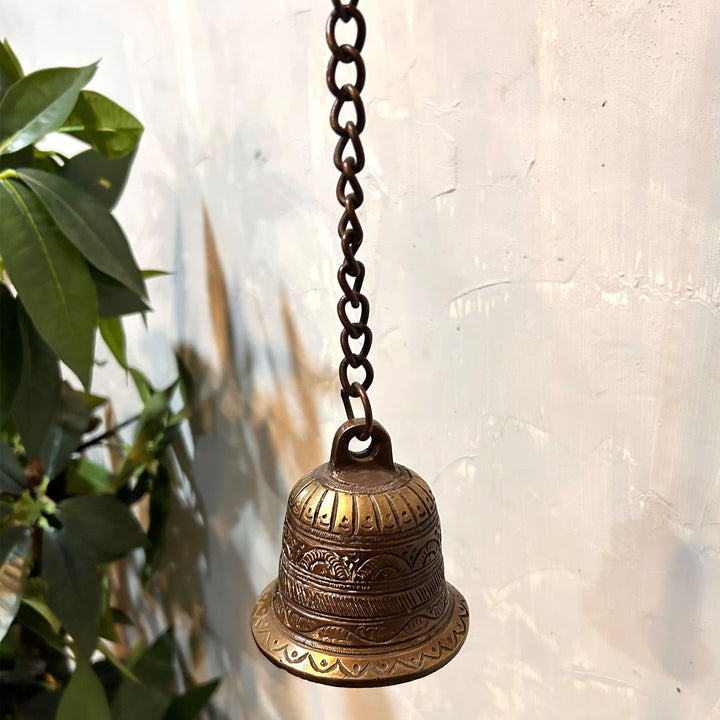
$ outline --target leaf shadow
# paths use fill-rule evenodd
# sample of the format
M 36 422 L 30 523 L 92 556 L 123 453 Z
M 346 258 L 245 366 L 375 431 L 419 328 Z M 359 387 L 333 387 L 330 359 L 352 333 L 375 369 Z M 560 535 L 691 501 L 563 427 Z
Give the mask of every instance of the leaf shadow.
M 192 379 L 189 402 L 194 413 L 190 425 L 195 451 L 193 470 L 196 494 L 203 502 L 205 544 L 193 533 L 191 522 L 176 522 L 177 539 L 173 539 L 173 561 L 181 572 L 167 583 L 162 599 L 164 607 L 179 608 L 193 621 L 195 639 L 191 645 L 192 665 L 220 669 L 225 683 L 225 707 L 232 707 L 232 717 L 257 717 L 269 701 L 277 717 L 301 717 L 302 711 L 288 685 L 297 681 L 271 665 L 259 656 L 250 631 L 249 616 L 259 588 L 253 561 L 252 542 L 259 537 L 276 538 L 271 545 L 279 558 L 280 530 L 288 492 L 282 460 L 277 453 L 280 442 L 288 449 L 293 463 L 308 469 L 321 462 L 318 423 L 307 367 L 286 301 L 282 302 L 286 337 L 293 360 L 293 387 L 305 423 L 301 432 L 294 428 L 295 410 L 288 408 L 284 392 L 261 398 L 257 392 L 253 352 L 244 333 L 236 332 L 237 322 L 242 323 L 242 308 L 231 302 L 207 208 L 202 207 L 207 296 L 219 370 L 214 368 L 200 350 L 187 343 L 176 350 Z M 187 570 L 198 566 L 198 550 L 207 564 L 206 574 Z M 270 371 L 278 388 L 282 381 L 276 368 Z M 212 717 L 226 718 L 217 708 Z M 260 692 L 272 684 L 272 692 Z

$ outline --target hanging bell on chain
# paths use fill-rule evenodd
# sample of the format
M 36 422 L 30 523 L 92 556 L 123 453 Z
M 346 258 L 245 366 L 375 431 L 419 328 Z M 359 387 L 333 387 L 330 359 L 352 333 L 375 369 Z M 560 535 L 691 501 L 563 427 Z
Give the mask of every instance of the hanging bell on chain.
M 374 373 L 367 356 L 373 338 L 367 322 L 370 306 L 362 291 L 365 268 L 355 257 L 364 237 L 356 211 L 364 201 L 357 175 L 365 164 L 360 134 L 365 126 L 365 113 L 360 94 L 366 78 L 361 52 L 365 37 L 365 21 L 357 6 L 359 0 L 335 0 L 325 33 L 331 53 L 326 80 L 334 99 L 330 126 L 339 137 L 333 162 L 341 174 L 336 195 L 344 210 L 338 228 L 344 260 L 337 276 L 344 294 L 337 306 L 342 325 L 341 344 L 345 356 L 340 365 L 341 397 L 349 418 L 354 418 L 350 398 L 362 399 L 364 419 L 349 419 L 336 432 L 329 461 L 299 480 L 290 492 L 285 519 L 278 576 L 258 597 L 250 621 L 257 646 L 270 660 L 291 673 L 323 683 L 356 687 L 392 684 L 424 676 L 443 666 L 458 652 L 468 632 L 468 608 L 462 595 L 445 580 L 439 519 L 431 489 L 415 472 L 394 463 L 390 437 L 382 426 L 373 420 L 367 393 Z M 338 22 L 357 24 L 354 44 L 339 44 L 334 32 Z M 334 76 L 339 63 L 355 65 L 355 83 L 340 86 Z M 351 383 L 348 377 L 348 368 L 364 368 L 364 381 Z M 369 440 L 369 445 L 361 454 L 349 450 L 352 439 Z M 351 102 L 356 118 L 340 124 L 341 109 Z M 346 315 L 347 305 L 360 309 L 360 319 L 353 323 Z M 358 354 L 351 349 L 349 339 L 363 340 Z M 345 155 L 351 142 L 353 155 Z
M 349 442 L 364 433 L 365 419 L 346 421 L 335 434 L 329 462 L 312 471 L 296 483 L 289 496 L 284 526 L 278 576 L 258 597 L 251 619 L 253 636 L 260 650 L 275 664 L 306 679 L 342 686 L 380 686 L 411 680 L 428 674 L 443 666 L 459 651 L 468 631 L 469 615 L 464 597 L 445 579 L 439 518 L 431 489 L 414 471 L 394 463 L 389 435 L 379 423 L 373 421 L 369 446 L 361 454 L 350 451 Z

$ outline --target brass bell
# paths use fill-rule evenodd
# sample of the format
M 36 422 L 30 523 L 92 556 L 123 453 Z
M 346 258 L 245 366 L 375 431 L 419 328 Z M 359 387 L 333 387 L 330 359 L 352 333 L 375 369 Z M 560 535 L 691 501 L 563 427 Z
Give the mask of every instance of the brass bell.
M 415 472 L 394 463 L 389 435 L 379 423 L 373 422 L 369 447 L 362 453 L 351 452 L 349 442 L 363 432 L 365 420 L 345 421 L 334 437 L 330 460 L 298 481 L 290 493 L 285 518 L 278 578 L 268 585 L 256 601 L 251 621 L 255 643 L 270 660 L 291 673 L 319 682 L 353 687 L 391 684 L 419 678 L 443 666 L 458 652 L 469 630 L 469 613 L 464 597 L 445 580 L 439 518 L 431 489 Z

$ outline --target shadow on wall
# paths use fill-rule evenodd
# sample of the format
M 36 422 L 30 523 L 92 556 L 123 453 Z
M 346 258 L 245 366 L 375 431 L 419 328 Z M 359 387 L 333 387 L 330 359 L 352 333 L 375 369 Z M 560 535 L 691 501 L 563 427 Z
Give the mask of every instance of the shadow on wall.
M 223 682 L 213 715 L 218 720 L 271 717 L 300 720 L 308 715 L 307 685 L 267 662 L 256 649 L 250 630 L 249 616 L 258 590 L 258 578 L 252 574 L 265 537 L 272 540 L 276 564 L 280 548 L 280 531 L 288 494 L 288 483 L 324 461 L 315 398 L 331 385 L 307 363 L 286 297 L 280 301 L 286 341 L 291 360 L 289 378 L 282 377 L 270 363 L 275 393 L 261 397 L 255 386 L 253 351 L 245 338 L 235 335 L 233 319 L 242 321 L 242 308 L 231 305 L 209 216 L 203 207 L 207 293 L 214 338 L 220 366 L 219 373 L 213 371 L 200 349 L 187 345 L 177 349 L 193 380 L 191 433 L 195 444 L 194 477 L 205 527 L 198 531 L 198 521 L 178 515 L 172 545 L 168 550 L 161 599 L 165 611 L 190 620 L 190 664 L 204 674 L 221 674 Z M 379 690 L 373 693 L 373 713 L 384 720 L 392 719 L 392 711 Z M 368 710 L 358 704 L 346 717 L 362 720 Z M 207 577 L 197 570 L 202 554 L 207 558 Z M 351 691 L 328 689 L 331 693 L 347 693 Z
M 193 380 L 191 431 L 195 447 L 194 469 L 198 493 L 203 498 L 208 537 L 208 574 L 192 591 L 202 599 L 202 617 L 193 617 L 202 635 L 215 672 L 220 668 L 230 716 L 216 712 L 215 717 L 259 717 L 262 700 L 258 695 L 259 686 L 248 620 L 255 593 L 248 562 L 252 547 L 243 547 L 232 534 L 241 517 L 253 527 L 265 523 L 267 532 L 270 518 L 283 516 L 286 492 L 268 418 L 259 417 L 256 411 L 257 400 L 254 396 L 254 373 L 252 351 L 243 339 L 237 340 L 233 329 L 232 312 L 210 220 L 204 208 L 204 239 L 207 273 L 206 279 L 211 321 L 220 368 L 219 376 L 213 372 L 199 349 L 187 346 L 177 349 Z M 275 681 L 279 691 L 271 695 L 275 713 L 283 717 L 299 716 L 284 678 Z
M 647 510 L 639 517 L 616 525 L 613 530 L 612 553 L 605 556 L 603 565 L 595 586 L 584 598 L 584 611 L 605 639 L 616 648 L 642 666 L 656 669 L 690 686 L 713 673 L 714 661 L 700 629 L 699 604 L 703 594 L 703 577 L 696 549 L 679 539 L 667 525 L 673 509 L 658 496 L 649 495 Z

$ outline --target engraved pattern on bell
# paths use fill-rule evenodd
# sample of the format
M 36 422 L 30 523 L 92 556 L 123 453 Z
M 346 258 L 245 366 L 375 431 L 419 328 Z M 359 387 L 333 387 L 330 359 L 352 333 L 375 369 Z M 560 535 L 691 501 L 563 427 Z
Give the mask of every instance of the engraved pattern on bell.
M 313 680 L 340 685 L 381 685 L 410 680 L 432 672 L 448 662 L 460 648 L 468 631 L 468 608 L 460 592 L 445 581 L 439 518 L 431 490 L 417 474 L 393 462 L 389 436 L 379 423 L 374 422 L 370 447 L 360 456 L 349 451 L 349 441 L 363 430 L 363 421 L 348 421 L 337 431 L 330 460 L 297 482 L 288 499 L 278 577 L 259 597 L 252 616 L 252 632 L 260 650 L 283 669 Z

